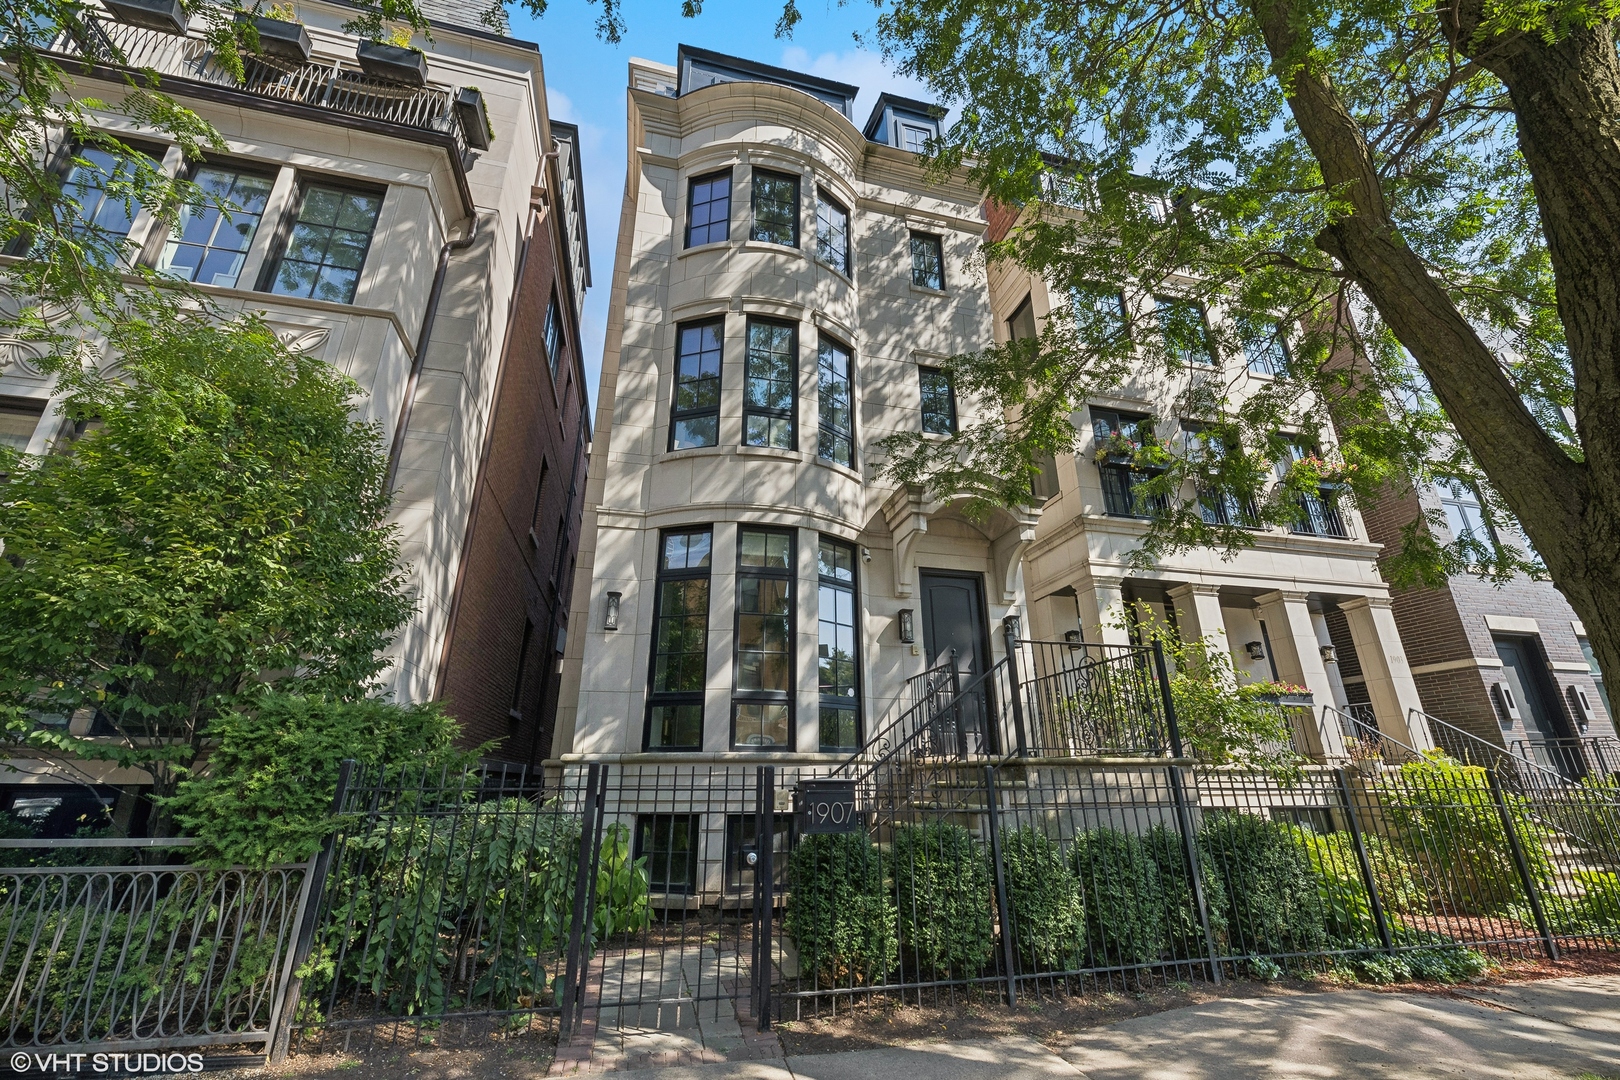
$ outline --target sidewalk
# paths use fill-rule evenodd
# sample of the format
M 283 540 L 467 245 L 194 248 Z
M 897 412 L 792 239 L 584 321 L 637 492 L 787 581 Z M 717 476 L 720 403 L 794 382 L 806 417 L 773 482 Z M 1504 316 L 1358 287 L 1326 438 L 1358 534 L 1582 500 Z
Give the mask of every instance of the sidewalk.
M 983 1042 L 922 1044 L 843 1053 L 788 1056 L 779 1061 L 729 1062 L 613 1073 L 617 1080 L 1063 1080 L 1434 1080 L 1572 1080 L 1585 1074 L 1620 1080 L 1620 976 L 1595 976 L 1456 990 L 1452 995 L 1391 993 L 1357 990 L 1279 998 L 1223 1000 L 1132 1019 L 1067 1037 L 1053 1049 L 1022 1037 Z

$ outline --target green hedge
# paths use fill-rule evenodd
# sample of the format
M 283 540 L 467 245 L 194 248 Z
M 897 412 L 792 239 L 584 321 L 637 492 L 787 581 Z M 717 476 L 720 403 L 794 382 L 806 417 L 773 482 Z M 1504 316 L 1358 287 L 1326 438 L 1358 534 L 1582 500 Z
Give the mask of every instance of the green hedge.
M 1164 898 L 1165 922 L 1169 959 L 1187 960 L 1207 957 L 1208 949 L 1187 869 L 1187 859 L 1181 831 L 1162 824 L 1155 824 L 1143 839 L 1144 849 L 1156 867 Z M 1216 873 L 1207 853 L 1199 849 L 1200 877 L 1212 935 L 1218 951 L 1223 951 L 1227 935 L 1227 917 L 1228 903 L 1220 875 Z
M 1309 857 L 1291 826 L 1242 812 L 1224 811 L 1207 814 L 1197 840 L 1221 879 L 1232 949 L 1249 955 L 1313 952 L 1329 948 L 1330 938 L 1324 914 L 1319 882 Z
M 899 920 L 899 932 L 904 958 L 938 977 L 970 977 L 979 973 L 992 958 L 994 945 L 991 903 L 993 888 L 987 853 L 968 830 L 960 825 L 940 822 L 896 828 L 891 851 L 891 863 Z
M 1138 836 L 1105 827 L 1076 835 L 1073 847 L 1074 866 L 1084 895 L 1087 945 L 1092 964 L 1099 967 L 1144 964 L 1160 958 L 1168 943 L 1165 895 L 1157 864 Z
M 1002 839 L 1004 875 L 1016 950 L 1028 970 L 1068 970 L 1079 966 L 1083 958 L 1085 922 L 1083 898 L 1075 873 L 1059 846 L 1043 833 L 1028 827 L 1016 830 Z
M 789 893 L 784 920 L 785 931 L 794 939 L 803 969 L 834 985 L 858 985 L 882 982 L 897 960 L 897 911 L 886 889 L 879 855 L 864 833 L 811 835 L 801 838 L 789 859 L 787 872 Z

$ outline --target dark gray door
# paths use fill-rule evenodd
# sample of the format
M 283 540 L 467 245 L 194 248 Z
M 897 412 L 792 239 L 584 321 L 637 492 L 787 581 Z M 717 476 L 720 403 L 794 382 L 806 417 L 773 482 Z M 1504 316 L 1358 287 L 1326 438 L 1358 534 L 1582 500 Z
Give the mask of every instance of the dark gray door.
M 1566 748 L 1548 745 L 1548 741 L 1562 738 L 1564 734 L 1556 711 L 1557 703 L 1547 686 L 1547 678 L 1534 642 L 1527 638 L 1495 637 L 1493 641 L 1498 655 L 1503 663 L 1504 679 L 1518 703 L 1531 756 L 1541 764 L 1550 765 L 1567 775 L 1579 771 L 1574 761 L 1564 761 Z
M 960 685 L 966 688 L 991 667 L 981 576 L 924 571 L 920 572 L 924 644 L 930 668 L 941 660 L 955 648 Z M 989 705 L 991 699 L 982 683 L 980 691 L 966 698 L 940 720 L 939 737 L 945 744 L 938 748 L 945 752 L 953 742 L 959 752 L 995 752 Z

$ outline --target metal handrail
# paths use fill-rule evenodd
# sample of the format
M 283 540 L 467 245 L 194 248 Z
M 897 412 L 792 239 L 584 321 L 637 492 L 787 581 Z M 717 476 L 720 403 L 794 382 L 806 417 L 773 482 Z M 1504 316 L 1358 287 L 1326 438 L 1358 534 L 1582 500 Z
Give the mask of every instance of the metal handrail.
M 912 696 L 911 702 L 887 723 L 867 737 L 859 748 L 828 775 L 838 777 L 860 760 L 874 747 L 883 742 L 936 692 L 932 679 L 936 676 L 947 679 L 955 666 L 957 654 L 953 648 L 931 667 L 907 680 L 905 686 L 889 703 L 885 710 L 885 715 L 895 711 L 909 692 Z
M 961 702 L 974 696 L 985 686 L 996 672 L 1003 669 L 1010 669 L 1012 658 L 1005 656 L 952 693 L 950 699 L 940 711 L 942 714 L 958 707 Z M 870 767 L 857 778 L 857 783 L 863 783 L 871 778 L 876 771 L 886 765 L 930 731 L 931 723 L 918 726 L 903 740 L 872 761 Z M 926 696 L 907 712 L 907 716 L 930 702 Z M 852 764 L 860 755 L 857 755 L 844 765 Z

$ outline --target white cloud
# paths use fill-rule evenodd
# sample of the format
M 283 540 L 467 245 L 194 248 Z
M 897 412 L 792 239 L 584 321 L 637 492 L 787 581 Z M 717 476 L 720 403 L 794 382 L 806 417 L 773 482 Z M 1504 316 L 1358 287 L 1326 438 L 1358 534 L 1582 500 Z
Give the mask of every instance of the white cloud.
M 856 124 L 863 123 L 878 95 L 885 92 L 927 101 L 934 99 L 931 90 L 918 80 L 898 75 L 889 70 L 880 54 L 859 48 L 838 52 L 825 52 L 813 57 L 801 46 L 790 46 L 783 50 L 780 66 L 803 73 L 858 86 L 860 90 L 855 107 Z

